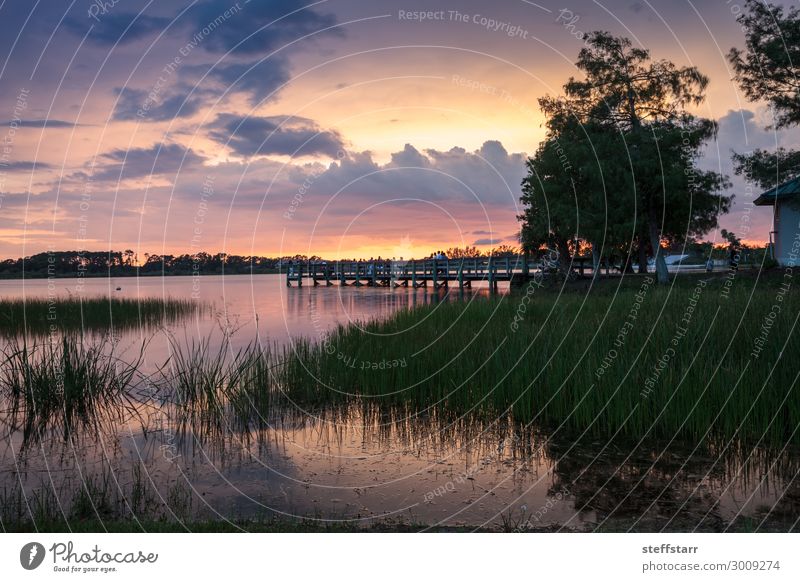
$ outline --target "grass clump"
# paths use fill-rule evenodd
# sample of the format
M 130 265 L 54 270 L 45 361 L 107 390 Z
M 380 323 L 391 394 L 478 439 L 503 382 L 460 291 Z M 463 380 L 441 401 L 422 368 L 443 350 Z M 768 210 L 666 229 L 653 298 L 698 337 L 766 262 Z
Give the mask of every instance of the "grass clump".
M 98 297 L 84 298 L 71 296 L 66 298 L 55 298 L 0 299 L 0 333 L 7 336 L 18 336 L 24 334 L 41 335 L 56 332 L 84 331 L 99 332 L 114 329 L 155 328 L 197 313 L 204 307 L 197 302 L 187 299 L 165 298 L 130 298 Z
M 227 337 L 214 349 L 210 336 L 201 340 L 182 343 L 172 340 L 170 360 L 163 370 L 160 382 L 166 389 L 177 408 L 178 415 L 182 423 L 190 422 L 194 428 L 209 428 L 246 430 L 252 426 L 262 426 L 266 419 L 275 390 L 277 378 L 274 371 L 277 366 L 275 356 L 269 347 L 253 342 L 238 350 L 232 348 Z
M 126 409 L 127 390 L 136 382 L 138 362 L 121 362 L 114 355 L 112 342 L 89 345 L 79 336 L 66 335 L 53 342 L 34 343 L 11 341 L 2 350 L 3 363 L 0 367 L 0 389 L 6 409 L 6 417 L 12 431 L 21 430 L 26 444 L 52 431 L 60 431 L 67 439 L 76 428 L 100 429 L 105 421 L 119 418 Z

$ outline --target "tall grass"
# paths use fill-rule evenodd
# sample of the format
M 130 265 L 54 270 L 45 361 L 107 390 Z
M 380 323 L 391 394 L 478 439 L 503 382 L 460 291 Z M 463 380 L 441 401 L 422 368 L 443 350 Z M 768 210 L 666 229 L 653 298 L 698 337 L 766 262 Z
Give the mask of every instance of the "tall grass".
M 212 347 L 211 337 L 200 340 L 182 343 L 172 338 L 169 364 L 163 368 L 160 382 L 177 406 L 179 421 L 184 424 L 190 422 L 194 430 L 210 428 L 248 430 L 253 424 L 261 426 L 268 415 L 272 398 L 276 391 L 276 378 L 274 370 L 277 366 L 276 359 L 270 347 L 254 342 L 238 350 L 233 350 L 227 337 L 216 348 Z
M 135 384 L 139 359 L 132 362 L 121 362 L 115 357 L 112 344 L 87 345 L 81 337 L 66 335 L 56 342 L 31 343 L 13 340 L 5 345 L 2 351 L 3 362 L 0 368 L 0 394 L 6 409 L 3 416 L 9 421 L 11 431 L 21 430 L 26 444 L 52 431 L 61 431 L 66 440 L 77 428 L 99 429 L 104 422 L 119 418 L 125 409 L 129 388 Z
M 7 336 L 18 336 L 25 333 L 42 335 L 55 331 L 104 331 L 114 328 L 122 330 L 141 327 L 150 328 L 173 322 L 196 313 L 203 308 L 202 304 L 188 299 L 168 298 L 131 298 L 99 297 L 83 298 L 72 296 L 50 300 L 46 298 L 8 299 L 0 299 L 0 333 Z
M 288 394 L 313 402 L 347 401 L 351 394 L 389 404 L 401 403 L 494 415 L 509 412 L 522 422 L 535 422 L 606 437 L 618 431 L 636 437 L 739 438 L 772 442 L 800 441 L 800 400 L 795 382 L 800 341 L 792 325 L 800 310 L 800 298 L 796 291 L 780 294 L 777 284 L 753 289 L 739 281 L 732 291 L 723 294 L 723 279 L 710 280 L 695 299 L 697 278 L 668 289 L 648 287 L 632 321 L 631 315 L 641 279 L 616 293 L 564 294 L 536 289 L 523 309 L 520 294 L 472 303 L 446 303 L 398 313 L 386 321 L 374 322 L 364 327 L 339 327 L 325 344 L 298 341 L 285 362 L 282 379 Z M 752 355 L 764 321 L 773 322 L 758 357 Z M 772 318 L 776 303 L 781 313 Z

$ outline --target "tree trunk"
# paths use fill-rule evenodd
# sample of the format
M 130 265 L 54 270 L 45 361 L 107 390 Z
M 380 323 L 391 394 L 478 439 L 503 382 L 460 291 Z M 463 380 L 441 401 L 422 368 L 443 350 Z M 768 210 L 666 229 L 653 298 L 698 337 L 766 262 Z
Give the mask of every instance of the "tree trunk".
M 660 245 L 660 237 L 656 221 L 651 218 L 649 221 L 649 233 L 651 245 L 653 249 L 655 261 L 655 270 L 658 284 L 667 284 L 669 281 L 669 275 L 663 252 Z
M 601 258 L 599 246 L 594 242 L 592 242 L 592 258 L 593 274 L 593 278 L 597 277 L 601 274 L 600 269 Z
M 559 271 L 565 279 L 569 279 L 572 272 L 571 257 L 568 244 L 566 240 L 558 238 L 556 242 L 559 255 L 559 265 L 558 267 Z
M 645 242 L 641 236 L 638 243 L 638 274 L 648 274 L 647 254 Z
M 633 265 L 633 249 L 629 249 L 625 256 L 625 262 L 623 268 L 623 274 L 634 274 Z

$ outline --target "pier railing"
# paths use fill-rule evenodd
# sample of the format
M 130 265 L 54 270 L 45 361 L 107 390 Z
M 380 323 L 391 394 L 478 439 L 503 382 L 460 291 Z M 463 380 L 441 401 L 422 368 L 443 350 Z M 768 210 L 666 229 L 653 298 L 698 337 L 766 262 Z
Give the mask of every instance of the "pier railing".
M 376 260 L 368 261 L 318 261 L 296 262 L 285 267 L 287 276 L 287 285 L 291 286 L 292 282 L 302 285 L 305 280 L 315 285 L 325 284 L 385 286 L 405 286 L 424 287 L 429 286 L 440 287 L 455 282 L 461 287 L 470 287 L 473 281 L 486 281 L 493 287 L 500 281 L 511 281 L 517 278 L 527 278 L 530 272 L 540 268 L 539 262 L 521 257 L 484 257 L 480 258 L 446 259 L 431 259 L 404 261 Z

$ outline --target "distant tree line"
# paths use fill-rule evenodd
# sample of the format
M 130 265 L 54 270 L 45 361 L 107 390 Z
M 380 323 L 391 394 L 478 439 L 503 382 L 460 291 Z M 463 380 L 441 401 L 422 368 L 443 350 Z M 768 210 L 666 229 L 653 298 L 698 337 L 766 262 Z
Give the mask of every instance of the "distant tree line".
M 202 252 L 191 254 L 145 254 L 142 262 L 133 250 L 117 251 L 75 251 L 44 252 L 21 258 L 0 260 L 0 278 L 20 278 L 73 277 L 174 275 L 265 274 L 278 273 L 283 266 L 299 262 L 322 261 L 324 257 L 298 254 L 279 257 L 253 256 L 219 253 L 213 254 Z M 507 245 L 502 245 L 490 251 L 482 252 L 475 247 L 451 248 L 442 253 L 450 259 L 493 256 L 498 257 L 514 257 L 520 252 L 518 248 Z
M 211 254 L 203 252 L 192 254 L 145 254 L 142 262 L 133 250 L 113 251 L 57 251 L 40 253 L 23 258 L 3 260 L 0 264 L 0 278 L 32 277 L 123 276 L 148 275 L 191 275 L 197 273 L 202 275 L 225 274 L 261 274 L 278 272 L 282 262 L 316 259 L 320 258 L 301 255 L 281 257 L 245 256 L 222 253 Z

